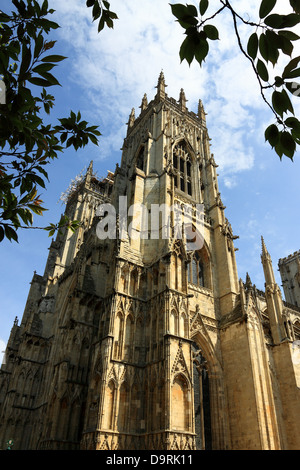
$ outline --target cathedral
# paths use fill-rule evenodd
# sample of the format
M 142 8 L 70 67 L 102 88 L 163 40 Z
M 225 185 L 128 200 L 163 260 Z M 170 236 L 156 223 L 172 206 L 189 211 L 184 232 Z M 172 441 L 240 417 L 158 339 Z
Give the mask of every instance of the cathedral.
M 130 115 L 120 163 L 106 177 L 97 178 L 92 163 L 67 193 L 65 215 L 82 223 L 77 231 L 61 229 L 51 243 L 44 273 L 34 273 L 21 322 L 15 320 L 6 349 L 6 359 L 0 371 L 0 448 L 4 449 L 8 440 L 13 440 L 15 450 L 155 450 L 159 451 L 234 450 L 300 450 L 300 304 L 285 302 L 275 280 L 271 257 L 262 237 L 261 244 L 261 259 L 265 280 L 264 290 L 257 289 L 248 275 L 243 282 L 238 276 L 235 254 L 235 235 L 226 216 L 218 186 L 217 165 L 211 152 L 204 108 L 200 99 L 197 114 L 188 110 L 184 90 L 180 91 L 179 100 L 167 96 L 165 79 L 162 72 L 159 77 L 154 98 L 150 101 L 144 95 L 138 117 L 133 109 Z M 154 221 L 153 210 L 171 208 L 166 218 L 161 210 Z M 136 217 L 132 208 L 142 208 L 143 217 Z

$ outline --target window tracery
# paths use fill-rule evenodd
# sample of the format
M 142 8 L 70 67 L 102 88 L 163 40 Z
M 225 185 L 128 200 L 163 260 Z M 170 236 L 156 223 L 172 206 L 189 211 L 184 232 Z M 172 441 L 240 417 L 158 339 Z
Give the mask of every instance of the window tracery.
M 175 174 L 174 177 L 175 188 L 177 188 L 191 196 L 192 196 L 192 172 L 191 157 L 187 149 L 186 142 L 182 141 L 175 146 L 173 153 L 173 165 Z

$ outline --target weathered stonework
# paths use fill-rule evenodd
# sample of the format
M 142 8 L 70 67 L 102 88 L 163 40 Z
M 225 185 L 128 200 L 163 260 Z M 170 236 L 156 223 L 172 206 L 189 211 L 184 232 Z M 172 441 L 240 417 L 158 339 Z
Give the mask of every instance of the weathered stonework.
M 6 362 L 0 371 L 0 447 L 4 448 L 7 439 L 14 439 L 14 449 L 151 450 L 212 450 L 300 449 L 299 415 L 300 366 L 299 362 L 300 310 L 284 303 L 275 280 L 270 256 L 262 240 L 262 261 L 266 282 L 265 292 L 258 291 L 248 276 L 245 283 L 238 279 L 235 257 L 234 235 L 219 193 L 215 159 L 211 154 L 202 101 L 196 114 L 188 111 L 183 89 L 178 101 L 166 95 L 164 75 L 160 74 L 155 98 L 149 103 L 145 95 L 142 101 L 140 117 L 131 112 L 120 166 L 101 181 L 94 177 L 91 163 L 84 179 L 69 196 L 65 213 L 84 223 L 75 234 L 64 230 L 51 244 L 44 276 L 34 275 L 21 323 L 15 322 L 7 347 Z M 194 212 L 197 204 L 204 204 L 204 243 L 202 249 L 189 251 L 185 240 L 178 240 L 172 232 L 167 240 L 161 236 L 163 226 L 159 225 L 157 238 L 143 236 L 101 240 L 97 235 L 97 225 L 102 219 L 96 212 L 99 204 L 111 202 L 118 211 L 119 196 L 127 196 L 128 204 L 141 203 L 149 209 L 152 204 L 180 205 L 189 204 Z M 135 229 L 145 236 L 145 227 L 138 224 Z

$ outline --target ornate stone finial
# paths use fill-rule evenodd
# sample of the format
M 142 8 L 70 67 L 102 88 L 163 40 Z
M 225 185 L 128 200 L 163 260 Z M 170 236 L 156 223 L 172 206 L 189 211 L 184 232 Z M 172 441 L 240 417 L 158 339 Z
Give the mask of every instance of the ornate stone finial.
M 133 126 L 135 122 L 135 108 L 132 108 L 129 118 L 128 124 L 127 122 L 128 128 L 134 127 Z
M 143 112 L 146 108 L 147 110 L 148 105 L 148 101 L 146 93 L 145 93 L 143 98 L 142 101 L 140 108 L 141 108 L 141 112 Z
M 206 114 L 204 110 L 204 106 L 203 105 L 202 100 L 199 100 L 198 107 L 198 116 L 201 121 L 201 122 L 205 124 L 206 122 Z
M 186 110 L 186 105 L 187 101 L 185 93 L 183 89 L 184 88 L 181 88 L 179 100 L 179 103 L 183 112 L 184 111 Z
M 163 71 L 162 70 L 159 76 L 158 83 L 159 84 L 155 87 L 157 88 L 157 93 L 156 97 L 161 100 L 165 99 L 165 94 L 166 96 L 165 89 L 167 86 L 165 82 L 165 79 Z
M 248 273 L 247 271 L 246 276 L 246 280 L 245 285 L 248 289 L 251 288 L 252 288 L 252 282 Z

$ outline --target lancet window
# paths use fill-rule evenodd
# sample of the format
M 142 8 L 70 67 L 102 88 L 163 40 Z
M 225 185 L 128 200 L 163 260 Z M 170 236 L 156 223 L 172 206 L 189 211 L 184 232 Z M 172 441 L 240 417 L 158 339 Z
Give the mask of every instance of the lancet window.
M 204 270 L 202 261 L 200 256 L 198 252 L 196 251 L 193 256 L 192 260 L 188 268 L 188 282 L 192 283 L 199 286 L 204 286 Z
M 186 193 L 192 197 L 192 171 L 191 158 L 188 152 L 186 144 L 184 140 L 175 146 L 173 153 L 173 165 L 175 173 L 174 181 L 175 187 Z

